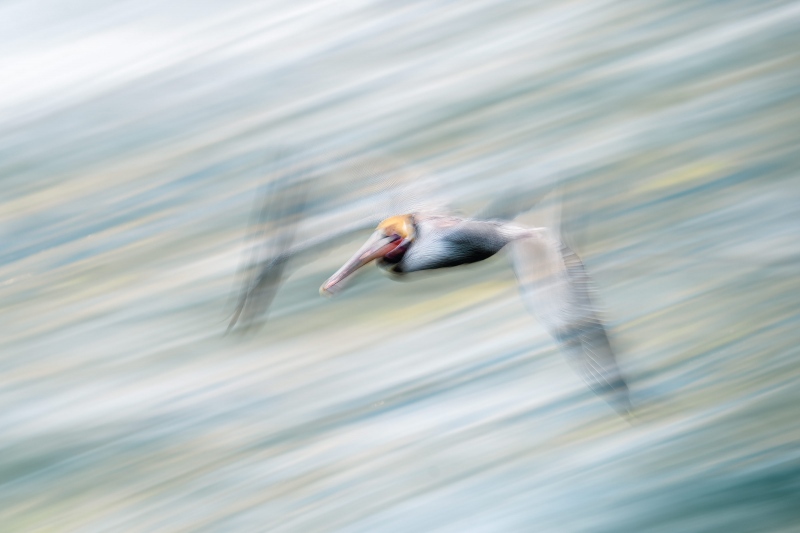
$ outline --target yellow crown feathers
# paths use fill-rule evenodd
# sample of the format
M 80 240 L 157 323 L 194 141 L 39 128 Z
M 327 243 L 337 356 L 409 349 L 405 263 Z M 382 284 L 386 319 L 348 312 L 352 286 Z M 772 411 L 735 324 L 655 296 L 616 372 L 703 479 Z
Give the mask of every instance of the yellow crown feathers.
M 415 235 L 415 226 L 411 215 L 398 215 L 385 219 L 378 225 L 378 229 L 382 230 L 386 233 L 394 233 L 400 236 L 404 239 L 413 239 Z

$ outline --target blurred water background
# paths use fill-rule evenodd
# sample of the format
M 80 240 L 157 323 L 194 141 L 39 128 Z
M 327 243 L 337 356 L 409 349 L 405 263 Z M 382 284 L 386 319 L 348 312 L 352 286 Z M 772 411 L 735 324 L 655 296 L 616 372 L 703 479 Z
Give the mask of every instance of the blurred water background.
M 121 1 L 6 1 L 0 4 L 0 325 L 0 531 L 541 532 L 800 531 L 800 365 L 799 356 L 800 162 L 800 2 L 620 0 L 501 2 Z M 361 234 L 315 261 L 302 262 L 279 293 L 266 326 L 252 336 L 223 336 L 253 200 L 265 179 L 265 154 L 282 145 L 311 154 L 380 151 L 412 165 L 467 215 L 500 194 L 518 190 L 524 203 L 556 184 L 564 197 L 563 230 L 594 276 L 621 367 L 630 383 L 638 420 L 631 426 L 584 386 L 519 300 L 513 275 L 504 258 L 409 283 L 394 283 L 372 268 L 336 300 L 319 299 L 317 288 L 367 236 Z M 319 181 L 307 232 L 354 217 L 369 190 L 340 173 Z

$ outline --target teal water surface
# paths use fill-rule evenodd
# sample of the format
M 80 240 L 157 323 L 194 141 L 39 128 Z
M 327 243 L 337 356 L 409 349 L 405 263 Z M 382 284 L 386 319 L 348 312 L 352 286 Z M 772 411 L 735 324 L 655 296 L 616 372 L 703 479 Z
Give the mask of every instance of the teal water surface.
M 784 1 L 350 2 L 81 2 L 11 2 L 0 4 L 2 88 L 0 92 L 0 429 L 0 531 L 539 532 L 800 532 L 799 238 L 800 3 Z M 319 299 L 317 288 L 367 236 L 361 234 L 314 260 L 304 258 L 277 296 L 267 325 L 252 336 L 223 336 L 253 200 L 264 181 L 266 154 L 288 145 L 305 154 L 381 151 L 420 170 L 425 185 L 465 214 L 513 190 L 524 201 L 558 185 L 563 202 L 562 229 L 595 279 L 611 337 L 637 406 L 635 422 L 628 424 L 583 385 L 521 303 L 506 258 L 397 284 L 372 269 L 334 300 Z M 363 183 L 333 173 L 316 183 L 301 239 L 357 216 L 370 206 Z M 537 212 L 520 221 L 539 223 Z

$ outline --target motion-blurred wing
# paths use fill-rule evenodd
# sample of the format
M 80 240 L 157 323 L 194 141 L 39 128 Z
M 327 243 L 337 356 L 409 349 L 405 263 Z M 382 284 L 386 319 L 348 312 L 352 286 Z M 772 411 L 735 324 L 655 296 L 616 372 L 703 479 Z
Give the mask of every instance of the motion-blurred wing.
M 255 320 L 265 314 L 281 283 L 285 266 L 291 256 L 289 252 L 294 240 L 297 228 L 303 217 L 309 185 L 301 171 L 295 170 L 280 178 L 273 179 L 264 190 L 256 207 L 251 221 L 249 239 L 250 243 L 249 258 L 244 261 L 239 276 L 243 278 L 235 310 L 228 326 L 228 332 L 239 322 L 246 327 L 252 326 Z
M 526 306 L 533 312 L 548 331 L 558 342 L 561 350 L 573 367 L 595 393 L 604 397 L 619 412 L 626 415 L 631 411 L 628 388 L 620 372 L 603 325 L 598 316 L 591 299 L 592 283 L 577 255 L 548 230 L 539 228 L 534 236 L 516 241 L 512 244 L 513 265 Z

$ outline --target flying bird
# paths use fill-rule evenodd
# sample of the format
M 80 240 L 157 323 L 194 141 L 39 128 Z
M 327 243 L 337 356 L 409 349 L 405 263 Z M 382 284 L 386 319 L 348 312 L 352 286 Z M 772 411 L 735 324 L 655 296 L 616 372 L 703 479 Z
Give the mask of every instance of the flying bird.
M 592 282 L 579 258 L 562 240 L 555 229 L 543 227 L 526 227 L 510 220 L 468 218 L 419 210 L 388 216 L 379 222 L 368 239 L 345 264 L 321 285 L 320 294 L 328 296 L 340 291 L 357 270 L 373 262 L 394 276 L 403 276 L 414 272 L 454 267 L 486 260 L 504 249 L 508 250 L 524 303 L 554 339 L 571 365 L 593 391 L 604 398 L 622 415 L 629 416 L 631 407 L 628 388 L 619 369 L 603 325 L 592 301 Z M 262 211 L 262 218 L 270 212 L 283 221 L 278 236 L 273 239 L 273 248 L 264 260 L 251 260 L 251 277 L 243 285 L 229 330 L 244 316 L 246 324 L 251 324 L 264 315 L 282 280 L 285 266 L 291 258 L 350 238 L 365 227 L 369 216 L 349 225 L 339 225 L 335 231 L 324 232 L 299 244 L 291 243 L 307 193 L 307 185 L 294 187 L 292 195 L 269 195 Z

